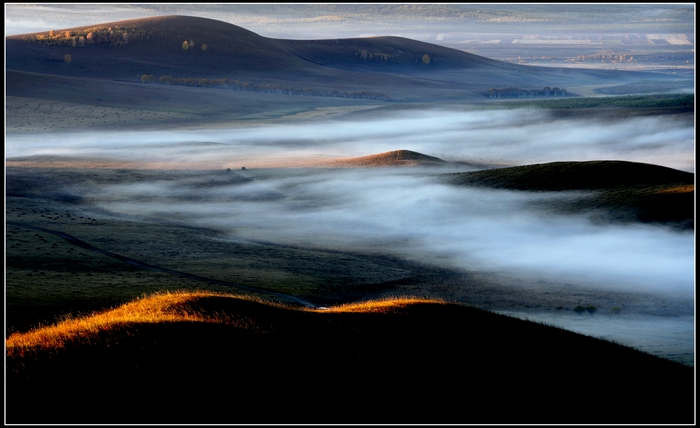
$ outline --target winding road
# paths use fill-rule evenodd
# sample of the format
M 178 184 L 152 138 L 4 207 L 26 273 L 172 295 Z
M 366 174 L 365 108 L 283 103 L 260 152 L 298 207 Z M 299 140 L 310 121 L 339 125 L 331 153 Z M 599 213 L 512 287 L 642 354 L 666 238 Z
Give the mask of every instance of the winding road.
M 228 286 L 270 295 L 293 301 L 309 308 L 318 308 L 318 306 L 297 297 L 249 286 L 208 278 L 188 273 L 151 265 L 121 255 L 97 248 L 71 235 L 62 232 L 22 223 L 12 222 L 6 222 L 6 224 L 40 231 L 58 236 L 64 239 L 72 244 L 84 249 L 108 256 L 129 264 L 146 269 L 173 274 L 190 279 L 208 282 L 214 284 Z

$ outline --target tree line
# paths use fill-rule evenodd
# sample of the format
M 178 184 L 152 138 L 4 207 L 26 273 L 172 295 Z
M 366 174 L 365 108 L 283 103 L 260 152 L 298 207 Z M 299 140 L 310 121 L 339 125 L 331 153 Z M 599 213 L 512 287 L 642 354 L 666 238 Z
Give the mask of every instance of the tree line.
M 153 31 L 140 28 L 124 26 L 98 26 L 85 29 L 58 31 L 52 30 L 47 33 L 39 33 L 33 36 L 25 36 L 24 40 L 49 46 L 62 46 L 83 47 L 87 45 L 99 45 L 116 46 L 128 44 L 147 39 L 153 34 Z
M 527 90 L 514 87 L 497 89 L 493 88 L 489 89 L 485 94 L 490 98 L 526 98 L 549 97 L 563 97 L 568 95 L 566 89 L 547 86 L 540 90 L 532 89 Z
M 366 49 L 355 51 L 355 55 L 364 60 L 382 61 L 386 62 L 390 60 L 396 63 L 402 63 L 407 64 L 411 63 L 410 57 L 403 57 L 395 55 L 378 52 L 371 52 Z M 433 58 L 431 61 L 431 57 L 427 53 L 413 59 L 413 63 L 417 64 L 421 63 L 425 65 L 438 62 Z
M 228 78 L 214 79 L 188 77 L 190 78 L 178 78 L 168 75 L 158 76 L 145 74 L 139 76 L 139 83 L 187 86 L 256 92 L 288 95 L 334 97 L 345 98 L 367 99 L 385 101 L 390 100 L 386 94 L 366 91 L 354 92 L 343 92 L 336 90 L 329 90 L 306 88 L 298 88 L 288 87 L 278 84 L 258 84 L 233 80 Z
M 504 103 L 495 103 L 498 105 L 491 105 L 492 108 L 523 108 L 570 109 L 608 107 L 647 108 L 682 107 L 694 107 L 694 94 L 652 94 L 648 95 L 638 95 L 607 97 L 570 97 L 563 99 L 531 100 L 529 101 L 515 101 Z

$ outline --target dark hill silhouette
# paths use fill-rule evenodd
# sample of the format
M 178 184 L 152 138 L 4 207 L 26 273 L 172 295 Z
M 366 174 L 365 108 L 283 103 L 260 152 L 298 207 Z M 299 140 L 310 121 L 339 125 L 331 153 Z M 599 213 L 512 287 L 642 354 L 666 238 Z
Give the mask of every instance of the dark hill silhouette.
M 105 313 L 115 315 L 111 323 L 89 321 L 64 336 L 65 346 L 7 348 L 7 419 L 9 423 L 56 423 L 257 424 L 261 423 L 426 424 L 688 424 L 694 421 L 694 369 L 613 343 L 548 326 L 458 305 L 418 300 L 381 302 L 313 312 L 276 306 L 229 296 L 197 296 L 154 305 L 152 297 L 142 300 L 140 313 L 169 315 L 169 322 L 123 322 L 120 314 L 138 319 L 138 312 L 115 309 Z
M 352 90 L 382 92 L 394 100 L 463 99 L 470 96 L 481 99 L 489 88 L 520 87 L 527 89 L 541 89 L 545 86 L 560 87 L 576 84 L 627 82 L 644 78 L 648 73 L 527 67 L 493 60 L 457 50 L 399 37 L 385 37 L 321 40 L 287 40 L 267 38 L 234 25 L 211 19 L 187 16 L 164 16 L 105 23 L 50 32 L 35 33 L 6 37 L 6 70 L 98 79 L 138 81 L 140 75 L 169 76 L 180 78 L 233 79 L 258 84 L 275 84 L 344 91 Z M 70 64 L 63 61 L 66 54 L 71 54 Z M 184 50 L 184 41 L 195 43 Z
M 647 186 L 692 185 L 694 181 L 694 174 L 657 165 L 625 161 L 611 161 L 555 162 L 452 174 L 449 179 L 455 184 L 530 191 L 598 190 L 634 186 Z
M 668 224 L 684 230 L 694 230 L 694 174 L 657 165 L 624 161 L 588 161 L 584 162 L 559 162 L 450 174 L 445 176 L 448 183 L 456 185 L 525 191 L 590 191 L 574 201 L 554 202 L 556 209 L 568 212 L 603 212 L 603 220 L 611 222 L 625 222 L 636 221 Z

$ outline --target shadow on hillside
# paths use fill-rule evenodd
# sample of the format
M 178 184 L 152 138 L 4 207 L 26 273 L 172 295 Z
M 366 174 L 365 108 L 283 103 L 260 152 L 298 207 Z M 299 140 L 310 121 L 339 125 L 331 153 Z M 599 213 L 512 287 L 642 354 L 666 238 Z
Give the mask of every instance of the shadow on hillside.
M 313 313 L 268 306 L 253 302 L 213 297 L 197 300 L 182 310 L 229 315 L 232 324 L 168 323 L 124 326 L 99 333 L 99 339 L 89 344 L 74 343 L 66 349 L 7 358 L 7 421 L 11 423 L 397 423 L 490 423 L 692 423 L 694 417 L 693 368 L 662 359 L 629 348 L 551 327 L 457 305 L 417 304 L 382 313 Z

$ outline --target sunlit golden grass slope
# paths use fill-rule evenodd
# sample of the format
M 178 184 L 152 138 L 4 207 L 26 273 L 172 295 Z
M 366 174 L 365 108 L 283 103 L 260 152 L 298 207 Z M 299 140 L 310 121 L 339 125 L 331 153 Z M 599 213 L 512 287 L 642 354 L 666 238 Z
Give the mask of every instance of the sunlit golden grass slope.
M 6 341 L 8 355 L 22 354 L 27 350 L 39 348 L 46 350 L 64 348 L 68 343 L 85 342 L 89 343 L 95 340 L 100 332 L 119 329 L 130 324 L 147 323 L 188 322 L 203 322 L 236 324 L 229 318 L 222 318 L 220 315 L 194 311 L 188 307 L 188 303 L 201 298 L 218 296 L 223 298 L 223 295 L 211 292 L 193 292 L 189 293 L 181 292 L 164 292 L 133 301 L 117 308 L 82 317 L 71 318 L 54 325 L 39 328 L 23 333 L 11 334 Z
M 11 423 L 161 423 L 224 423 L 229 424 L 318 423 L 692 423 L 694 417 L 693 368 L 612 343 L 551 327 L 445 302 L 415 298 L 365 302 L 324 309 L 300 309 L 232 295 L 182 292 L 149 296 L 108 311 L 11 336 L 6 339 L 6 422 Z
M 577 213 L 595 213 L 606 222 L 639 222 L 665 224 L 684 230 L 694 230 L 694 174 L 658 165 L 623 161 L 588 161 L 584 162 L 555 162 L 444 175 L 446 182 L 454 185 L 535 192 L 579 192 L 577 198 L 568 197 L 551 203 L 551 207 L 559 211 Z
M 32 350 L 42 349 L 52 351 L 82 343 L 91 343 L 99 340 L 100 332 L 115 331 L 131 325 L 146 323 L 150 324 L 188 322 L 221 324 L 242 329 L 256 329 L 256 325 L 248 318 L 242 318 L 234 313 L 217 311 L 218 306 L 225 307 L 233 303 L 256 302 L 262 306 L 285 307 L 251 297 L 206 291 L 181 291 L 179 292 L 163 292 L 148 296 L 109 310 L 86 316 L 70 318 L 56 324 L 24 332 L 13 333 L 6 339 L 6 348 L 9 356 L 22 355 Z M 414 298 L 398 298 L 375 301 L 370 301 L 320 309 L 302 309 L 308 312 L 344 313 L 396 313 L 411 305 L 426 304 L 445 304 L 438 300 Z

